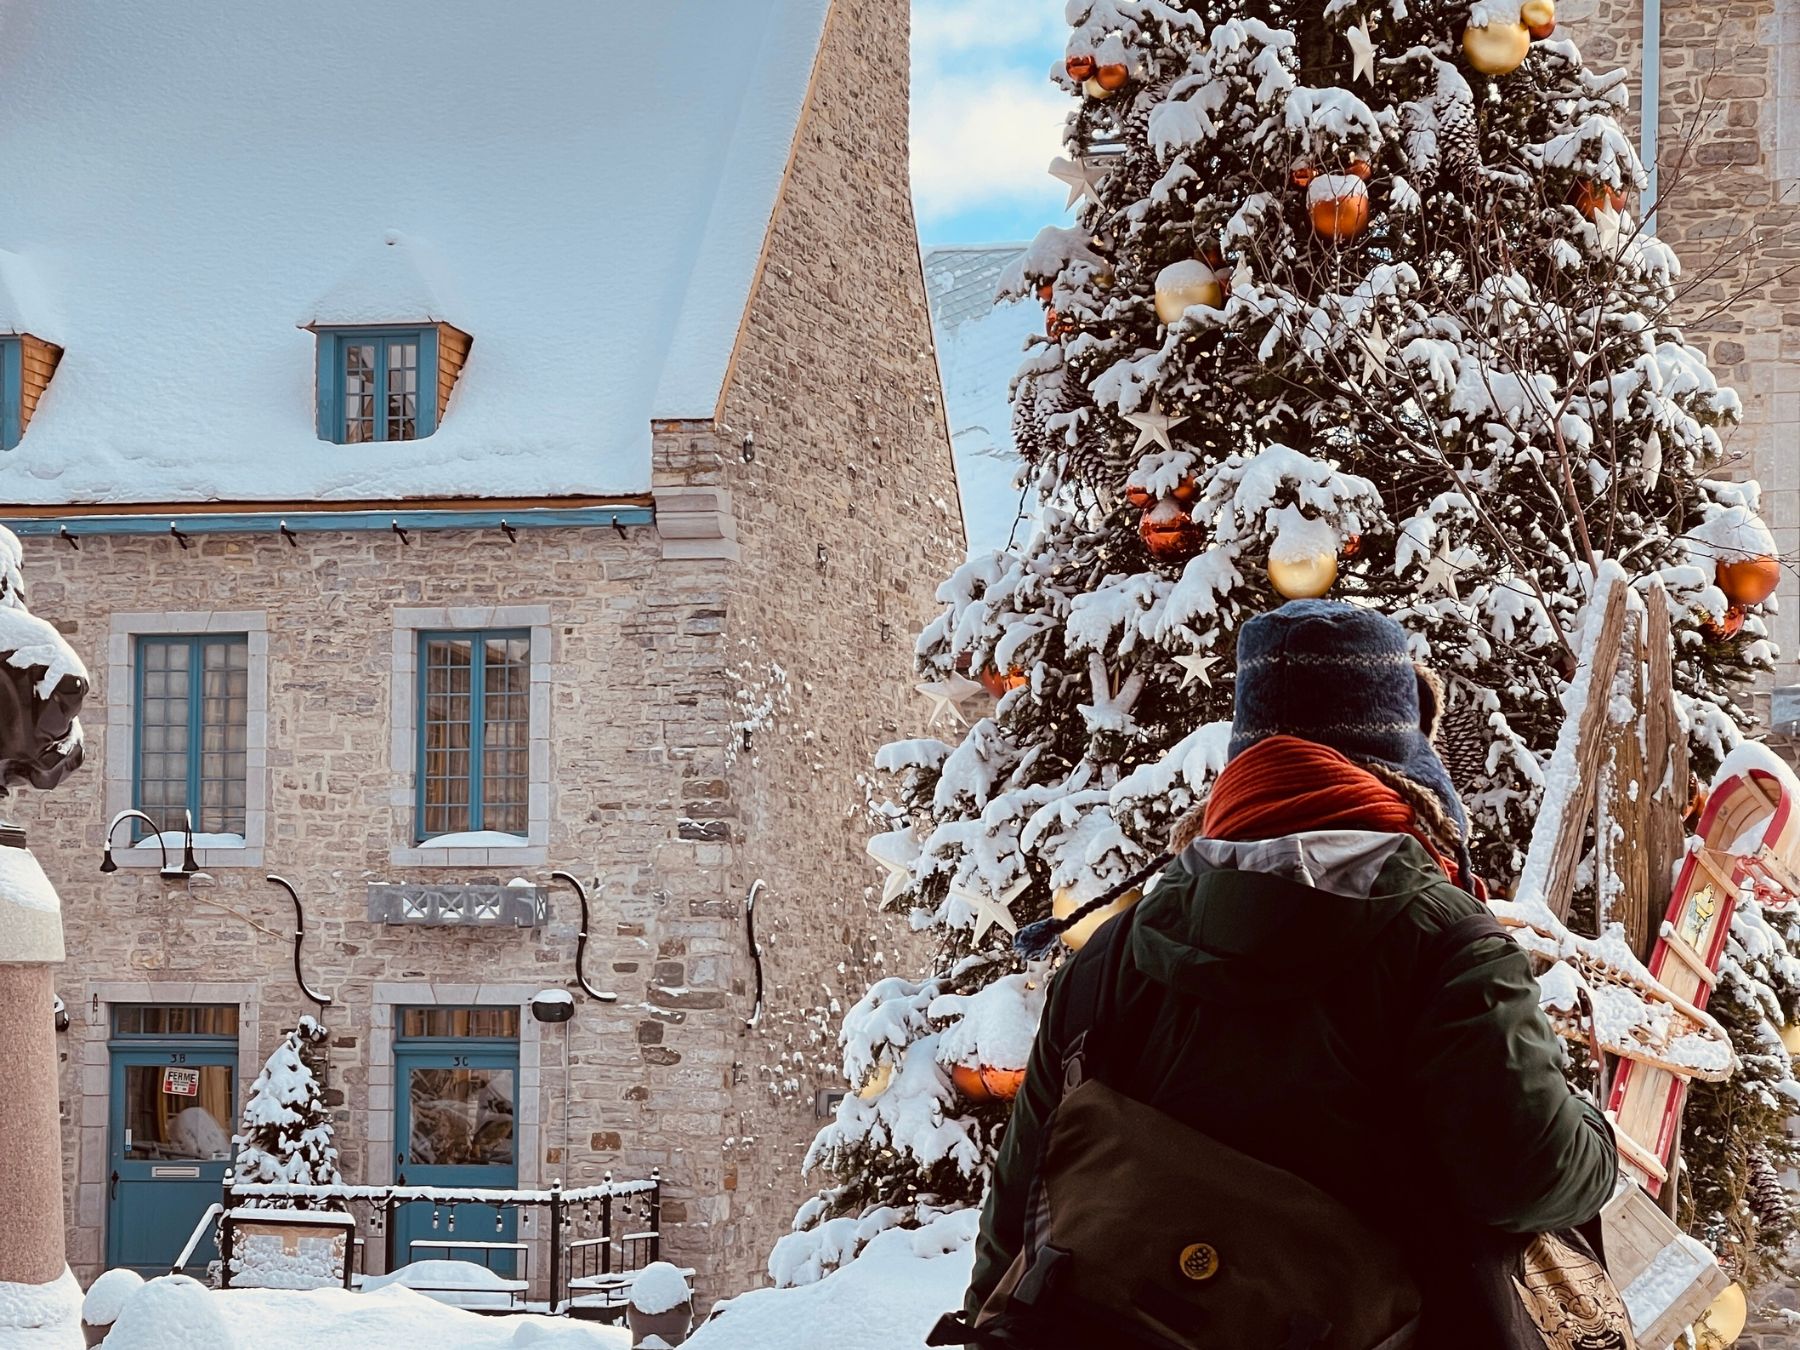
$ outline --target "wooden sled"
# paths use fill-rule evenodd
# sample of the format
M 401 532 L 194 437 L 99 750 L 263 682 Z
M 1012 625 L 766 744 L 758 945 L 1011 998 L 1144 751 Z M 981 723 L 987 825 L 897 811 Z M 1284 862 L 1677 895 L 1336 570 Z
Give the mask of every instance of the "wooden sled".
M 1704 1014 L 1741 890 L 1749 886 L 1789 905 L 1800 903 L 1800 893 L 1790 886 L 1800 848 L 1800 818 L 1789 787 L 1773 773 L 1752 766 L 1723 778 L 1713 789 L 1679 873 L 1663 927 L 1648 962 L 1651 975 L 1681 1003 Z M 1672 1065 L 1627 1055 L 1614 1080 L 1607 1107 L 1618 1128 L 1621 1154 L 1653 1196 L 1659 1193 L 1667 1178 L 1691 1075 Z

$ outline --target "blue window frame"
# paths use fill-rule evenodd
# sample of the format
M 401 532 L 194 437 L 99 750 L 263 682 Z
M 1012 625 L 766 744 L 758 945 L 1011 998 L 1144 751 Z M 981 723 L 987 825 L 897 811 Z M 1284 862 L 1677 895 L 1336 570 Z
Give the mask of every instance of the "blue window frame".
M 530 723 L 530 636 L 527 630 L 458 630 L 420 633 L 418 657 L 418 744 L 416 838 L 422 841 L 446 835 L 487 830 L 523 838 L 528 834 Z
M 343 329 L 321 331 L 318 335 L 318 425 L 321 438 L 343 444 L 412 440 L 427 437 L 436 429 L 438 379 L 438 330 L 434 325 L 417 328 Z
M 0 450 L 11 450 L 18 444 L 22 434 L 22 387 L 23 367 L 22 342 L 16 337 L 0 337 Z
M 196 833 L 245 835 L 247 802 L 248 638 L 244 633 L 139 637 L 135 665 L 134 803 L 165 831 L 181 831 L 184 811 L 191 813 Z

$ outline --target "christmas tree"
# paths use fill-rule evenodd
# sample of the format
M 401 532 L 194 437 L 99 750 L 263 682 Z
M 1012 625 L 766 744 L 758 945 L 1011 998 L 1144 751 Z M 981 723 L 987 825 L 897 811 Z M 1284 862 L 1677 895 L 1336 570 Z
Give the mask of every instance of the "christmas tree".
M 1012 929 L 1099 896 L 1155 859 L 1223 762 L 1240 624 L 1292 597 L 1326 594 L 1389 612 L 1446 684 L 1442 745 L 1470 813 L 1477 870 L 1502 893 L 1517 881 L 1545 784 L 1588 597 L 1609 558 L 1639 591 L 1661 586 L 1675 618 L 1674 679 L 1697 773 L 1705 779 L 1747 729 L 1746 684 L 1774 658 L 1763 619 L 1775 567 L 1754 484 L 1729 482 L 1724 438 L 1740 407 L 1677 327 L 1681 268 L 1637 217 L 1645 175 L 1622 128 L 1626 75 L 1594 72 L 1556 31 L 1552 0 L 1279 0 L 1070 0 L 1068 58 L 1051 75 L 1076 101 L 1053 173 L 1069 185 L 1078 224 L 1042 231 L 1003 290 L 1043 301 L 1047 330 L 1030 345 L 1014 387 L 1016 435 L 1043 507 L 1036 535 L 1020 552 L 974 558 L 947 581 L 917 649 L 936 736 L 887 746 L 877 764 L 892 780 L 869 851 L 887 875 L 882 897 L 938 940 L 924 979 L 882 979 L 844 1019 L 845 1068 L 853 1091 L 812 1150 L 835 1183 L 801 1214 L 794 1239 L 843 1257 L 879 1228 L 977 1202 L 1050 971 L 1013 955 Z M 1791 1065 L 1768 1048 L 1800 992 L 1787 932 L 1747 901 L 1714 1005 L 1753 1072 L 1714 1091 L 1690 1137 L 1691 1223 L 1750 1276 L 1794 1231 L 1785 1207 L 1742 1204 L 1761 1160 L 1789 1157 L 1780 1128 L 1795 1098 Z M 1589 923 L 1605 923 L 1609 888 L 1588 869 Z
M 312 1017 L 302 1017 L 271 1055 L 250 1088 L 234 1143 L 236 1147 L 235 1178 L 242 1183 L 305 1186 L 335 1185 L 341 1181 L 333 1126 L 320 1083 L 318 1055 L 327 1033 Z M 343 1208 L 336 1202 L 297 1197 L 245 1200 L 246 1207 L 321 1209 Z

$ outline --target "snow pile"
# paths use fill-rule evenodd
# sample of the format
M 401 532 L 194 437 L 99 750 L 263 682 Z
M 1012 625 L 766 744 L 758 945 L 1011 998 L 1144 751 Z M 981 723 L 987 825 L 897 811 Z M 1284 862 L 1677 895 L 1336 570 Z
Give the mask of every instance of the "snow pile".
M 634 1279 L 629 1291 L 629 1304 L 643 1314 L 656 1315 L 679 1308 L 692 1298 L 692 1292 L 685 1277 L 679 1268 L 668 1262 L 658 1261 L 645 1266 Z
M 729 1301 L 686 1344 L 688 1350 L 921 1350 L 926 1335 L 938 1317 L 959 1307 L 970 1275 L 978 1213 L 966 1210 L 943 1216 L 917 1229 L 892 1228 L 872 1238 L 857 1260 L 818 1281 L 793 1288 L 755 1291 Z
M 513 1307 L 517 1301 L 508 1280 L 487 1266 L 459 1260 L 435 1259 L 413 1262 L 387 1274 L 367 1277 L 361 1285 L 365 1293 L 398 1286 L 453 1307 L 473 1309 Z
M 27 1284 L 0 1282 L 0 1345 L 26 1350 L 70 1350 L 82 1346 L 83 1340 L 78 1328 L 82 1297 L 79 1284 L 66 1267 L 58 1279 L 46 1284 Z
M 649 488 L 652 418 L 710 417 L 718 401 L 818 52 L 828 0 L 733 0 L 696 23 L 685 5 L 636 6 L 626 23 L 615 6 L 560 0 L 530 8 L 468 7 L 448 23 L 437 0 L 232 6 L 227 16 L 193 7 L 121 6 L 102 21 L 62 0 L 15 0 L 0 53 L 0 181 L 33 184 L 7 197 L 7 242 L 54 241 L 6 262 L 0 312 L 64 346 L 64 357 L 29 431 L 7 458 L 8 500 L 17 503 L 381 498 L 638 492 Z M 474 340 L 443 424 L 423 441 L 336 446 L 315 433 L 315 340 L 302 321 L 368 321 L 448 320 Z M 349 190 L 346 129 L 365 144 L 389 147 L 377 192 Z M 462 107 L 484 109 L 480 135 L 444 107 L 449 89 Z M 40 295 L 55 303 L 55 323 L 41 324 Z
M 274 1343 L 314 1350 L 367 1350 L 371 1347 L 436 1347 L 440 1350 L 504 1350 L 528 1346 L 565 1347 L 569 1350 L 629 1350 L 631 1339 L 625 1330 L 530 1315 L 491 1317 L 447 1306 L 398 1285 L 358 1294 L 338 1289 L 307 1291 L 212 1291 L 188 1277 L 170 1276 L 153 1280 L 127 1302 L 106 1341 L 107 1350 L 262 1350 Z
M 342 1285 L 348 1237 L 344 1234 L 286 1233 L 279 1231 L 246 1231 L 240 1227 L 234 1235 L 231 1254 L 231 1281 L 234 1288 L 309 1290 Z M 232 1217 L 253 1221 L 268 1212 L 241 1208 L 232 1212 Z
M 145 1281 L 135 1270 L 118 1268 L 102 1273 L 89 1288 L 81 1306 L 81 1319 L 93 1326 L 108 1326 L 116 1321 L 125 1303 L 143 1287 Z
M 951 1023 L 939 1037 L 938 1056 L 941 1063 L 1018 1070 L 1026 1065 L 1046 997 L 1043 980 L 1020 973 L 998 978 L 969 995 L 945 994 L 933 999 L 928 1008 L 929 1017 Z

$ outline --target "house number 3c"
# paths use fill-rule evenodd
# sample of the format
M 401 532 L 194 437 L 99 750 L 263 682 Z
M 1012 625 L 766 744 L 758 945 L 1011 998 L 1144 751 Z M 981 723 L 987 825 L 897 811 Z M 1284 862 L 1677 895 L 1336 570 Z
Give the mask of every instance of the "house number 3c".
M 469 1066 L 469 1058 L 465 1055 L 456 1055 L 452 1057 L 454 1067 L 465 1068 Z

